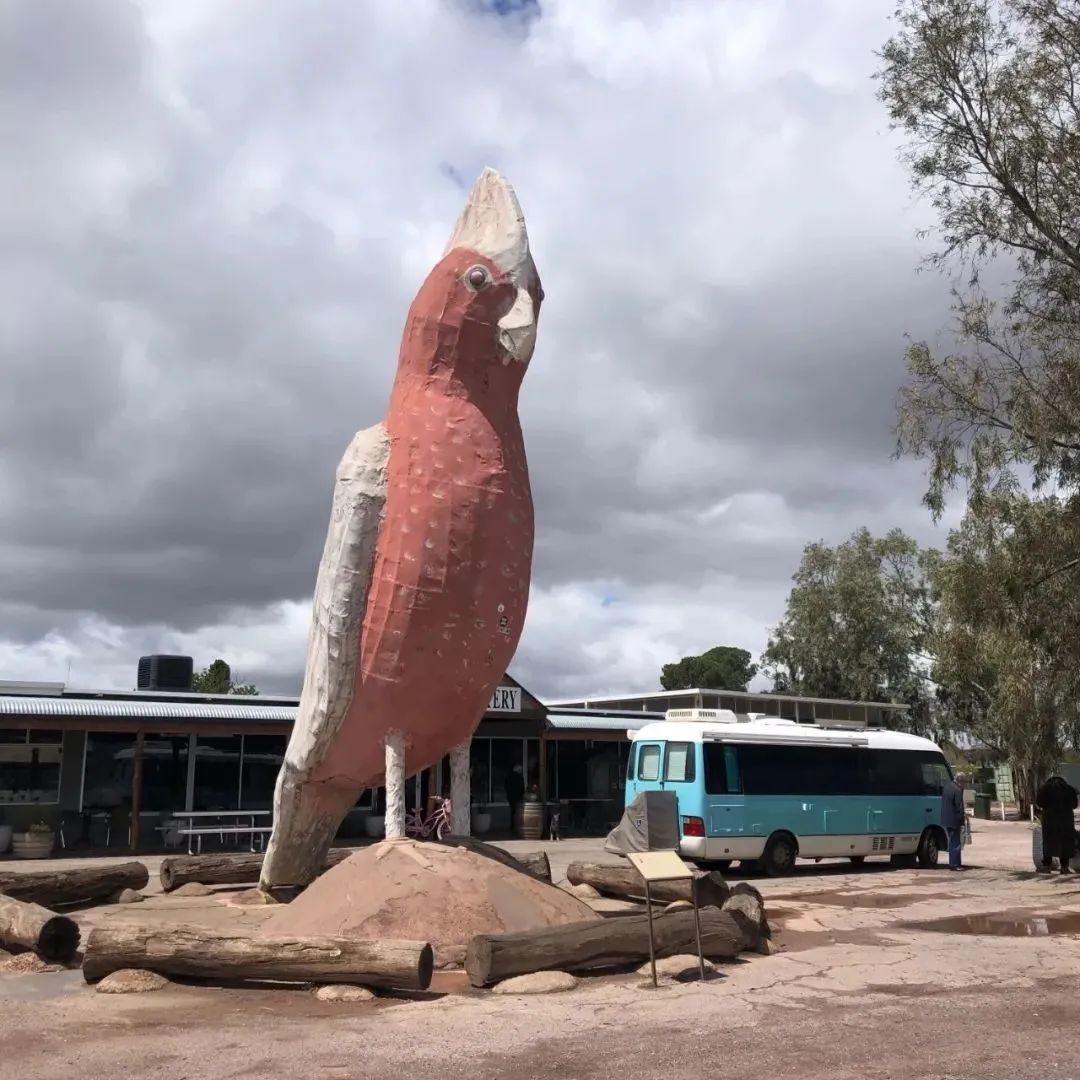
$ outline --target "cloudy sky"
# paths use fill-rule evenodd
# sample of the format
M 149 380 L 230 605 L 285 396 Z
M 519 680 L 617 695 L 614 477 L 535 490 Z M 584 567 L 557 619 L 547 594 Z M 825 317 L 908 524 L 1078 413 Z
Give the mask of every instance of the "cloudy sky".
M 0 366 L 0 678 L 61 680 L 116 689 L 133 686 L 137 656 L 153 651 L 192 653 L 200 667 L 219 655 L 268 692 L 298 690 L 315 572 L 324 539 L 335 465 L 354 432 L 382 416 L 407 305 L 441 250 L 474 175 L 491 163 L 516 185 L 547 295 L 521 406 L 538 519 L 534 585 L 526 631 L 512 672 L 542 697 L 656 687 L 660 663 L 721 643 L 760 652 L 779 617 L 804 543 L 897 526 L 940 542 L 920 504 L 922 467 L 890 460 L 895 391 L 903 376 L 904 331 L 930 336 L 947 323 L 947 283 L 916 271 L 927 210 L 913 201 L 871 79 L 893 0 L 206 0 L 0 0 Z

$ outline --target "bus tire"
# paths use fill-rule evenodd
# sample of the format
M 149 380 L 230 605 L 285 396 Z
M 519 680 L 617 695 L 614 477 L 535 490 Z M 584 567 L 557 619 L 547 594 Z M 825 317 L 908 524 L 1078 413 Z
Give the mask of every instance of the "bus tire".
M 937 866 L 941 850 L 941 840 L 935 827 L 925 829 L 920 840 L 916 856 L 919 866 L 926 868 L 932 868 Z
M 766 874 L 773 877 L 785 875 L 793 871 L 798 852 L 798 846 L 794 837 L 790 833 L 774 833 L 768 841 L 761 861 Z

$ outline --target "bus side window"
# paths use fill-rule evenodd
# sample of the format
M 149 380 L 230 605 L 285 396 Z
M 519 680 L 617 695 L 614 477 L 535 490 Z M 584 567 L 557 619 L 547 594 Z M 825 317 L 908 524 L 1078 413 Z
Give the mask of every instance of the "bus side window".
M 669 742 L 667 746 L 665 764 L 665 782 L 693 782 L 695 775 L 694 744 L 683 742 Z
M 725 770 L 727 782 L 727 792 L 733 794 L 743 792 L 739 767 L 737 746 L 725 746 L 724 750 Z
M 659 745 L 649 744 L 641 746 L 638 752 L 638 761 L 637 778 L 641 781 L 659 781 L 660 771 L 661 749 Z
M 635 777 L 635 766 L 637 757 L 638 747 L 637 743 L 631 743 L 628 756 L 626 778 L 627 781 L 633 781 Z
M 733 794 L 741 792 L 737 760 L 737 747 L 710 742 L 704 742 L 703 747 L 705 774 L 705 792 L 711 795 Z
M 928 754 L 922 757 L 921 766 L 923 789 L 923 794 L 929 796 L 941 795 L 945 783 L 951 778 L 948 766 L 944 759 L 937 758 L 933 755 Z

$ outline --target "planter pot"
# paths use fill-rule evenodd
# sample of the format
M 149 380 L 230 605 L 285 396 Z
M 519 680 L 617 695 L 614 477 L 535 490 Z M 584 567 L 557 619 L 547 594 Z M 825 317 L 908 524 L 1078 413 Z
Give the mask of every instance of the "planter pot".
M 53 833 L 31 833 L 15 833 L 12 838 L 12 852 L 16 858 L 29 859 L 41 859 L 48 858 L 53 850 L 55 838 Z
M 365 835 L 370 838 L 379 838 L 383 836 L 385 832 L 385 815 L 370 815 L 364 819 L 364 827 Z
M 490 831 L 492 823 L 492 815 L 487 812 L 482 812 L 473 810 L 471 816 L 471 823 L 473 835 L 484 835 Z
M 6 853 L 11 843 L 12 839 L 13 830 L 10 825 L 0 825 L 0 854 Z

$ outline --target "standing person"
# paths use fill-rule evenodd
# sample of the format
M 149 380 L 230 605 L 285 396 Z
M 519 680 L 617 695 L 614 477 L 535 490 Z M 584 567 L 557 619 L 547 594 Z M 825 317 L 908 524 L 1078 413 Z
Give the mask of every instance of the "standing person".
M 1075 853 L 1075 836 L 1074 813 L 1078 805 L 1078 792 L 1063 777 L 1054 774 L 1042 785 L 1036 795 L 1036 808 L 1039 814 L 1043 833 L 1042 872 L 1051 873 L 1053 856 L 1058 856 L 1061 874 L 1072 874 L 1069 863 Z
M 525 790 L 525 783 L 520 765 L 515 765 L 506 780 L 505 788 L 510 811 L 512 832 L 516 830 L 516 817 L 517 809 L 522 800 Z
M 966 821 L 966 813 L 963 798 L 963 791 L 967 777 L 963 772 L 959 772 L 943 786 L 941 800 L 941 822 L 946 831 L 948 841 L 949 871 L 962 871 L 961 844 L 962 831 Z

